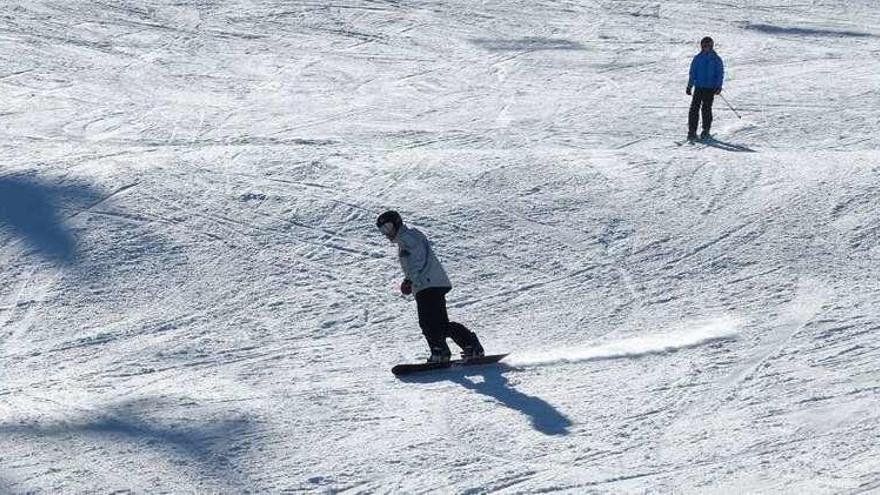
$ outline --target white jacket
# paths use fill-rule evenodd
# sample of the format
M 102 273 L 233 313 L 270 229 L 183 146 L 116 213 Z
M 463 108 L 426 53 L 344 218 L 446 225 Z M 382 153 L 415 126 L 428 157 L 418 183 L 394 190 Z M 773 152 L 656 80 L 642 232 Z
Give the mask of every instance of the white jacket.
M 398 255 L 400 264 L 406 278 L 412 282 L 413 294 L 417 293 L 424 289 L 431 287 L 441 287 L 452 288 L 451 283 L 446 272 L 434 253 L 429 241 L 423 233 L 416 229 L 401 225 L 394 242 L 398 245 Z

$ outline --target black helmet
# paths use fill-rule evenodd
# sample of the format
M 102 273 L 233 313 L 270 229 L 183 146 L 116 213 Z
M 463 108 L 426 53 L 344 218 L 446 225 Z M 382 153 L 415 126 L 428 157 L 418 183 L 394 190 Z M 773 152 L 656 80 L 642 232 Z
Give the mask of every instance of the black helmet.
M 710 37 L 708 36 L 706 36 L 702 38 L 700 43 L 701 45 L 706 44 L 714 44 L 714 40 Z
M 377 228 L 381 228 L 381 226 L 387 223 L 391 223 L 394 225 L 395 229 L 399 229 L 403 222 L 402 218 L 398 212 L 391 210 L 385 212 L 378 216 L 376 223 Z

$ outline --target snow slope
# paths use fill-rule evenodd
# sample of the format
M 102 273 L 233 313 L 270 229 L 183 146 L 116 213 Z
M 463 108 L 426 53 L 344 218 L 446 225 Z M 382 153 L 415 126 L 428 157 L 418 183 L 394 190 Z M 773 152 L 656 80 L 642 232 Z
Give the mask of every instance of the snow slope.
M 515 1 L 81 1 L 7 0 L 0 18 L 0 394 L 0 492 L 9 493 L 487 493 L 592 492 L 763 493 L 860 493 L 880 491 L 880 339 L 880 224 L 879 11 L 874 1 L 775 2 Z M 430 235 L 457 288 L 448 296 L 451 316 L 477 330 L 489 352 L 512 351 L 507 365 L 396 380 L 389 367 L 425 355 L 412 301 L 395 293 L 400 276 L 392 248 L 373 228 L 374 217 L 390 207 Z M 724 94 L 743 116 L 739 119 L 717 100 L 714 145 L 677 146 L 686 131 L 686 70 L 700 37 L 711 34 L 728 68 Z

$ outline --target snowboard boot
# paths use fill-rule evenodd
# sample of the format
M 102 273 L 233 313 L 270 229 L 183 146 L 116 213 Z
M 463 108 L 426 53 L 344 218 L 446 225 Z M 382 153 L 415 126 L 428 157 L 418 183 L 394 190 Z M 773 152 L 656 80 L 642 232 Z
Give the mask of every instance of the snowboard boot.
M 465 346 L 462 350 L 461 355 L 462 360 L 467 360 L 482 357 L 485 355 L 484 349 L 483 348 L 479 341 L 475 341 L 474 344 Z
M 438 363 L 449 362 L 451 358 L 451 353 L 448 348 L 446 349 L 441 348 L 437 347 L 431 349 L 431 355 L 427 359 L 427 363 Z

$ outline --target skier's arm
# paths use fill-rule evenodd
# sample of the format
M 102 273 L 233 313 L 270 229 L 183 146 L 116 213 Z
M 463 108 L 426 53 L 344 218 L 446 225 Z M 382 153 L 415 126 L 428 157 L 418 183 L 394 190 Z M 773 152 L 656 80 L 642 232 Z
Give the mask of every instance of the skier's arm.
M 724 75 L 724 66 L 723 61 L 719 56 L 717 59 L 717 81 L 716 88 L 719 89 L 723 87 Z
M 693 87 L 695 81 L 696 61 L 696 57 L 694 57 L 690 65 L 689 74 L 689 78 L 687 86 L 690 88 Z

